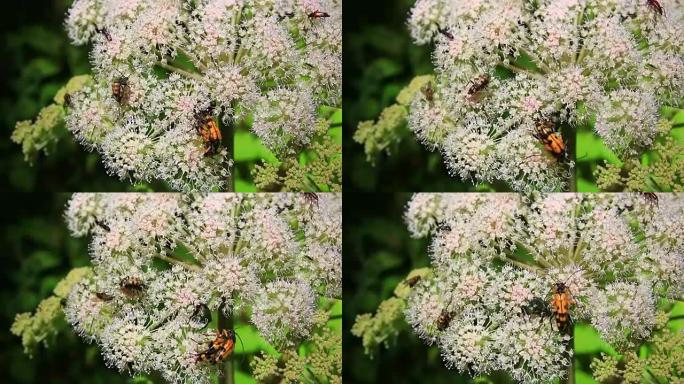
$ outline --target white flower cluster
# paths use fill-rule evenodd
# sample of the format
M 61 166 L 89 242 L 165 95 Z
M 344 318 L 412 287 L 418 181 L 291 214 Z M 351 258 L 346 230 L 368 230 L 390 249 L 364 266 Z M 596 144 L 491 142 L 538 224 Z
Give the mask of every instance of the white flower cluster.
M 574 166 L 571 155 L 544 147 L 549 143 L 539 136 L 539 127 L 550 122 L 556 131 L 556 138 L 568 142 L 561 131 L 573 136 L 578 125 L 593 123 L 596 132 L 610 148 L 619 153 L 634 154 L 651 145 L 657 133 L 656 126 L 660 105 L 681 105 L 684 101 L 684 4 L 675 0 L 642 1 L 628 0 L 552 0 L 530 1 L 482 0 L 472 1 L 418 0 L 409 17 L 410 32 L 417 44 L 434 43 L 435 80 L 414 96 L 408 117 L 409 127 L 428 148 L 441 150 L 451 174 L 481 182 L 504 181 L 517 191 L 557 191 L 567 189 L 567 178 Z
M 72 289 L 65 306 L 66 319 L 82 337 L 100 344 L 106 363 L 125 373 L 158 371 L 170 383 L 207 383 L 216 370 L 216 365 L 198 358 L 215 335 L 215 330 L 208 328 L 213 315 L 220 312 L 227 317 L 248 315 L 261 336 L 276 347 L 292 347 L 309 338 L 319 297 L 341 298 L 341 195 L 332 193 L 315 195 L 293 194 L 211 194 L 204 196 L 190 196 L 174 194 L 130 194 L 74 194 L 65 213 L 68 224 L 74 236 L 91 236 L 90 251 L 94 271 Z
M 475 375 L 500 370 L 508 371 L 515 380 L 526 383 L 546 382 L 564 376 L 572 355 L 570 331 L 556 324 L 551 300 L 558 283 L 565 284 L 571 298 L 569 310 L 570 321 L 586 321 L 592 324 L 606 341 L 619 348 L 629 347 L 649 336 L 656 323 L 656 308 L 659 298 L 677 298 L 684 292 L 684 199 L 670 194 L 558 194 L 544 195 L 492 194 L 416 194 L 408 204 L 405 217 L 411 232 L 416 237 L 431 237 L 430 255 L 432 262 L 432 273 L 417 283 L 409 297 L 405 315 L 415 332 L 429 344 L 437 343 L 447 366 Z
M 200 129 L 207 116 L 231 126 L 243 121 L 252 122 L 253 131 L 275 153 L 289 155 L 309 144 L 317 124 L 317 106 L 325 104 L 335 106 L 341 105 L 341 28 L 342 6 L 340 0 L 295 0 L 273 1 L 217 0 L 75 0 L 65 21 L 69 36 L 75 44 L 92 43 L 91 59 L 94 75 L 93 81 L 68 99 L 67 126 L 82 144 L 101 153 L 108 171 L 122 179 L 141 180 L 159 179 L 168 182 L 176 190 L 206 191 L 225 188 L 230 174 L 231 159 L 225 147 L 210 151 Z

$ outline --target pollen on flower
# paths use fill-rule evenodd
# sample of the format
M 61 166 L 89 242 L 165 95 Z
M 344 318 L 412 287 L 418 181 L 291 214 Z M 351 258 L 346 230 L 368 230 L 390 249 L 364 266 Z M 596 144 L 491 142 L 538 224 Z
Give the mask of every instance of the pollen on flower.
M 559 331 L 551 295 L 562 290 L 569 295 L 568 313 L 574 323 L 585 322 L 593 324 L 603 339 L 622 350 L 648 339 L 657 325 L 656 297 L 675 297 L 682 292 L 683 257 L 681 248 L 684 231 L 684 198 L 662 195 L 655 212 L 653 206 L 639 194 L 490 194 L 421 194 L 414 195 L 407 205 L 405 219 L 412 235 L 430 238 L 432 242 L 428 250 L 431 260 L 430 272 L 398 300 L 405 300 L 404 317 L 413 330 L 425 343 L 437 345 L 446 366 L 472 376 L 505 370 L 517 381 L 528 383 L 543 383 L 564 378 L 571 360 L 570 334 Z
M 682 84 L 681 36 L 682 5 L 675 2 L 662 2 L 668 17 L 656 17 L 647 2 L 564 1 L 512 2 L 499 0 L 458 2 L 435 0 L 418 0 L 408 16 L 409 31 L 416 44 L 433 43 L 435 75 L 431 87 L 432 101 L 417 91 L 408 107 L 406 120 L 419 141 L 432 151 L 440 151 L 451 175 L 476 183 L 504 182 L 515 191 L 563 191 L 569 188 L 575 162 L 550 153 L 536 137 L 536 127 L 543 122 L 552 122 L 559 138 L 573 137 L 578 126 L 595 124 L 595 131 L 609 148 L 620 154 L 633 155 L 652 148 L 657 131 L 656 123 L 661 106 L 681 104 Z M 358 133 L 368 129 L 367 125 L 361 124 Z M 366 153 L 373 153 L 373 148 L 366 147 Z M 367 146 L 371 141 L 359 137 Z
M 261 335 L 277 348 L 292 348 L 311 341 L 318 333 L 320 302 L 341 297 L 341 196 L 337 194 L 320 195 L 314 208 L 298 194 L 220 194 L 196 195 L 127 193 L 123 194 L 75 194 L 67 206 L 65 217 L 74 236 L 91 236 L 89 251 L 92 262 L 92 273 L 84 273 L 80 281 L 68 289 L 61 287 L 55 291 L 66 297 L 64 312 L 66 320 L 81 337 L 97 343 L 108 366 L 130 375 L 157 372 L 170 383 L 207 383 L 218 373 L 218 365 L 197 358 L 216 337 L 216 316 L 247 318 Z M 18 328 L 26 321 L 25 316 L 18 318 Z
M 226 189 L 229 185 L 232 154 L 224 146 L 207 153 L 206 144 L 197 129 L 199 115 L 209 114 L 218 124 L 224 135 L 226 126 L 254 120 L 253 130 L 276 155 L 291 155 L 310 143 L 317 127 L 316 110 L 321 105 L 339 106 L 341 102 L 341 3 L 330 0 L 287 6 L 281 2 L 250 2 L 217 0 L 198 1 L 190 6 L 182 1 L 142 0 L 78 0 L 70 7 L 65 25 L 70 38 L 77 45 L 92 44 L 91 58 L 93 75 L 92 84 L 73 95 L 65 119 L 67 127 L 84 146 L 100 153 L 110 173 L 130 182 L 158 179 L 164 181 L 174 189 L 185 191 L 206 191 Z M 304 9 L 324 10 L 329 16 L 311 21 Z M 293 17 L 283 15 L 283 7 L 298 8 Z

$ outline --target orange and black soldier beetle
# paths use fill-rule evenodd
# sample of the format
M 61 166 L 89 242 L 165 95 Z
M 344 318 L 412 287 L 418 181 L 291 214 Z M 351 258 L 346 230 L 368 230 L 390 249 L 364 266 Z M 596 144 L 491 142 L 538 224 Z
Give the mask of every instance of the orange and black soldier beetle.
M 331 16 L 328 13 L 317 10 L 308 14 L 308 17 L 313 19 L 314 18 L 326 18 Z
M 664 12 L 662 5 L 659 2 L 658 0 L 647 0 L 647 3 L 650 8 L 661 16 L 665 13 Z
M 196 115 L 196 121 L 195 126 L 197 131 L 203 139 L 205 144 L 204 156 L 210 156 L 216 154 L 221 143 L 222 137 L 219 127 L 212 115 L 213 107 L 212 106 Z
M 231 356 L 235 348 L 235 331 L 224 329 L 219 332 L 217 329 L 215 340 L 209 342 L 207 349 L 201 352 L 197 356 L 197 361 L 208 361 L 217 364 Z
M 566 160 L 568 155 L 566 145 L 562 138 L 559 135 L 554 124 L 551 120 L 545 120 L 537 124 L 536 129 L 533 136 L 543 144 L 545 149 L 559 161 Z
M 570 317 L 569 311 L 574 302 L 570 294 L 569 288 L 563 281 L 555 284 L 553 291 L 552 299 L 550 303 L 551 310 L 555 318 L 555 321 L 559 331 L 564 333 L 568 331 L 572 321 Z

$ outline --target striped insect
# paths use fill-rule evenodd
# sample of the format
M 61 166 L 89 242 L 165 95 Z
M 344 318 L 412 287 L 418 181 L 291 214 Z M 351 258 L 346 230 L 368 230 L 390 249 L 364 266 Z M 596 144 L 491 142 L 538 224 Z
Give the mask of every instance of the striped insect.
M 645 201 L 646 200 L 652 207 L 657 207 L 659 202 L 659 199 L 657 194 L 652 192 L 643 192 L 641 194 Z
M 134 299 L 140 297 L 144 292 L 146 286 L 139 277 L 128 276 L 121 280 L 119 285 L 122 293 L 129 298 Z
M 216 364 L 228 358 L 233 354 L 235 347 L 236 335 L 233 330 L 224 329 L 220 331 L 217 329 L 215 337 L 212 341 L 210 341 L 205 349 L 197 354 L 197 361 L 205 361 Z
M 659 15 L 662 16 L 664 15 L 664 10 L 662 6 L 658 0 L 647 0 L 647 5 L 655 12 Z
M 323 18 L 327 18 L 331 16 L 328 13 L 317 10 L 308 14 L 308 17 L 314 19 Z
M 558 282 L 553 284 L 552 291 L 552 297 L 549 303 L 558 331 L 564 333 L 568 333 L 572 324 L 571 309 L 576 303 L 572 295 L 568 282 L 572 277 L 578 273 L 583 271 L 579 269 L 568 276 L 565 282 Z
M 449 326 L 455 315 L 454 313 L 447 310 L 448 309 L 443 309 L 436 321 L 436 326 L 439 331 L 444 331 Z
M 466 98 L 468 102 L 472 103 L 476 103 L 480 101 L 483 95 L 484 90 L 490 82 L 490 78 L 488 74 L 483 74 L 474 78 L 469 84 L 466 89 Z
M 128 78 L 124 77 L 117 77 L 113 82 L 111 87 L 112 89 L 112 96 L 119 104 L 123 104 L 127 102 L 129 98 L 130 94 L 130 87 L 128 82 Z
M 195 128 L 202 138 L 205 144 L 204 156 L 210 156 L 216 154 L 218 151 L 222 138 L 221 132 L 217 124 L 212 115 L 213 109 L 211 106 L 196 115 Z
M 449 40 L 454 40 L 454 35 L 446 29 L 439 27 L 438 28 L 438 32 L 444 36 Z
M 575 303 L 572 297 L 569 287 L 563 282 L 554 284 L 552 298 L 550 304 L 552 313 L 553 313 L 558 330 L 565 333 L 569 330 L 572 320 L 570 316 L 570 309 Z
M 555 125 L 552 121 L 547 119 L 539 122 L 536 126 L 533 135 L 544 147 L 544 149 L 554 157 L 557 161 L 564 161 L 568 159 L 567 146 L 558 132 Z
M 429 83 L 421 87 L 421 92 L 423 95 L 426 101 L 428 101 L 429 105 L 432 106 L 434 105 L 434 99 L 435 91 L 431 84 Z
M 421 277 L 422 276 L 418 275 L 413 276 L 413 277 L 405 279 L 404 282 L 408 287 L 413 288 L 421 279 Z

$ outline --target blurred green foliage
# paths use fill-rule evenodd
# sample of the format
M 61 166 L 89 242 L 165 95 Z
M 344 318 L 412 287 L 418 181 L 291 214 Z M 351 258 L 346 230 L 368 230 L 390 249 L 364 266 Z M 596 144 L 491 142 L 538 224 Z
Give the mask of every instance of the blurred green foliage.
M 390 382 L 395 383 L 511 383 L 510 379 L 504 374 L 472 379 L 449 370 L 443 365 L 437 347 L 426 347 L 407 325 L 390 344 L 389 348 L 379 347 L 371 357 L 365 354 L 361 339 L 352 335 L 350 330 L 358 314 L 374 313 L 382 301 L 394 296 L 395 287 L 414 269 L 429 266 L 428 243 L 427 239 L 411 239 L 403 219 L 405 207 L 411 195 L 407 193 L 390 194 L 378 193 L 347 193 L 345 197 L 344 210 L 345 223 L 343 235 L 345 253 L 344 264 L 344 336 L 343 340 L 345 375 L 345 382 L 360 383 Z M 616 351 L 601 339 L 595 329 L 585 324 L 576 324 L 574 345 L 575 357 L 575 384 L 595 384 L 590 368 L 591 360 L 603 353 L 614 355 Z M 679 333 L 684 326 L 684 319 L 670 321 L 669 326 L 672 331 Z M 674 318 L 684 311 L 684 303 L 679 302 L 673 309 L 670 315 Z M 646 352 L 642 346 L 642 354 Z
M 28 191 L 45 190 L 49 191 L 96 190 L 116 191 L 125 190 L 128 186 L 107 175 L 98 155 L 84 151 L 80 145 L 73 141 L 65 130 L 58 131 L 59 143 L 55 146 L 48 148 L 50 155 L 41 154 L 33 165 L 24 160 L 21 147 L 9 140 L 17 121 L 34 119 L 42 108 L 50 104 L 57 91 L 74 75 L 87 73 L 89 69 L 87 51 L 84 47 L 74 47 L 69 43 L 62 25 L 69 0 L 42 1 L 38 0 L 28 0 L 21 2 L 7 2 L 0 17 L 2 45 L 0 49 L 5 67 L 0 73 L 2 89 L 0 96 L 0 134 L 3 138 L 0 142 L 0 189 L 11 191 Z
M 438 152 L 429 152 L 404 125 L 401 143 L 388 149 L 391 155 L 381 154 L 374 166 L 366 159 L 363 146 L 353 141 L 352 137 L 360 121 L 376 119 L 384 108 L 394 103 L 397 95 L 416 75 L 430 74 L 432 70 L 429 46 L 416 46 L 411 40 L 406 23 L 407 15 L 415 0 L 380 0 L 346 2 L 345 14 L 354 16 L 344 18 L 344 47 L 343 88 L 345 116 L 344 127 L 345 168 L 344 181 L 345 188 L 361 191 L 467 191 L 476 188 L 469 182 L 462 182 L 450 176 Z
M 583 125 L 578 128 L 576 140 L 578 149 L 576 154 L 577 164 L 577 172 L 576 176 L 578 192 L 599 192 L 600 188 L 597 185 L 596 171 L 599 166 L 603 166 L 607 163 L 622 167 L 627 159 L 618 155 L 607 147 L 605 145 L 601 139 L 593 130 L 593 121 L 589 124 Z M 661 110 L 661 116 L 672 121 L 673 127 L 667 136 L 662 135 L 656 138 L 656 143 L 664 143 L 666 138 L 673 138 L 677 146 L 684 146 L 684 110 L 665 107 Z M 657 150 L 651 149 L 643 152 L 638 158 L 643 167 L 653 164 L 658 155 Z
M 3 304 L 0 314 L 0 370 L 3 383 L 52 383 L 56 384 L 89 383 L 164 383 L 159 377 L 140 377 L 133 379 L 106 367 L 96 345 L 88 344 L 73 332 L 64 320 L 55 323 L 57 334 L 46 338 L 47 348 L 39 343 L 33 351 L 33 358 L 23 352 L 22 339 L 8 332 L 17 313 L 33 312 L 42 300 L 51 296 L 56 286 L 72 268 L 89 265 L 88 238 L 71 238 L 63 218 L 63 212 L 70 195 L 64 194 L 3 193 L 0 197 L 4 203 L 0 236 L 0 245 L 4 251 L 2 258 L 4 262 L 0 275 L 3 285 L 0 291 L 0 300 Z M 235 366 L 235 384 L 254 384 L 249 365 L 251 357 L 263 351 L 270 354 L 279 354 L 276 350 L 260 336 L 244 315 L 235 319 L 235 330 L 239 337 L 233 359 Z M 335 332 L 341 332 L 342 301 L 336 300 L 329 303 L 331 318 L 327 325 Z M 301 347 L 300 353 L 306 354 L 309 347 L 307 343 Z M 216 323 L 217 316 L 213 315 L 213 327 Z
M 9 140 L 17 122 L 35 119 L 43 108 L 51 104 L 58 91 L 73 76 L 89 73 L 88 47 L 76 47 L 70 44 L 62 25 L 70 0 L 29 0 L 17 5 L 14 1 L 2 15 L 2 54 L 7 68 L 0 72 L 3 87 L 0 96 L 0 133 L 5 139 L 0 141 L 0 190 L 20 191 L 166 191 L 170 188 L 162 182 L 143 183 L 132 185 L 107 174 L 98 154 L 87 150 L 73 140 L 72 136 L 61 123 L 56 126 L 43 153 L 31 148 L 31 162 L 24 159 L 21 146 Z M 242 192 L 256 191 L 253 172 L 255 164 L 263 162 L 275 164 L 280 162 L 249 130 L 249 126 L 244 123 L 236 127 L 233 145 L 235 160 L 235 190 Z M 330 121 L 332 125 L 328 133 L 334 143 L 341 146 L 341 110 L 336 110 Z M 303 166 L 312 162 L 316 154 L 309 149 L 301 152 L 298 161 Z
M 40 301 L 52 295 L 53 289 L 71 268 L 88 265 L 87 241 L 70 237 L 62 216 L 69 195 L 63 194 L 2 193 L 0 197 L 3 203 L 0 238 L 3 266 L 0 272 L 0 280 L 3 284 L 0 293 L 0 300 L 3 304 L 0 314 L 0 369 L 3 383 L 51 383 L 60 384 L 83 383 L 125 383 L 126 379 L 104 365 L 96 346 L 84 343 L 82 339 L 69 330 L 65 323 L 61 324 L 62 332 L 50 340 L 49 349 L 38 346 L 32 359 L 23 352 L 21 339 L 11 334 L 9 330 L 16 313 L 34 311 Z

